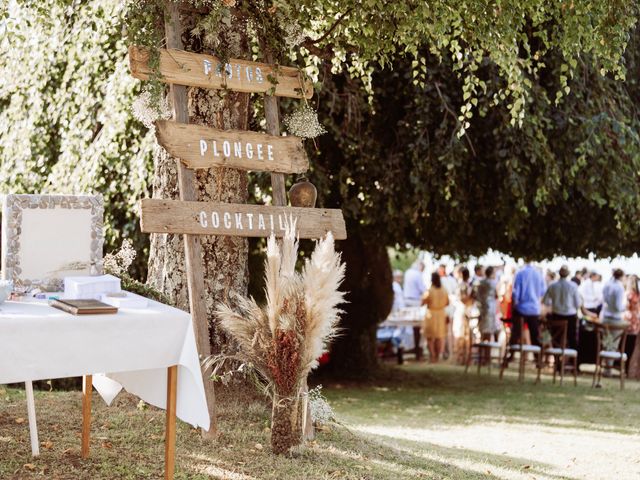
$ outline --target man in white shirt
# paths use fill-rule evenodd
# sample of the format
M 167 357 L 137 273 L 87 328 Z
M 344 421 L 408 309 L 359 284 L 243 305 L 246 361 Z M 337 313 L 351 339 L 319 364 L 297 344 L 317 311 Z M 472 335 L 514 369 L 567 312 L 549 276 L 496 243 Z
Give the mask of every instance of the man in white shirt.
M 599 281 L 600 275 L 593 270 L 588 277 L 582 281 L 579 287 L 579 291 L 582 296 L 584 303 L 584 307 L 591 312 L 599 315 L 602 308 L 603 300 L 603 293 L 602 295 L 603 286 L 601 281 Z
M 404 292 L 405 306 L 409 307 L 420 306 L 422 301 L 422 297 L 426 289 L 426 285 L 423 278 L 424 264 L 423 262 L 418 260 L 412 265 L 410 269 L 405 272 L 404 279 Z
M 395 270 L 393 276 L 393 282 L 392 286 L 394 295 L 394 299 L 392 309 L 392 311 L 396 311 L 401 309 L 405 307 L 405 302 L 403 288 L 402 289 L 403 272 L 400 270 Z

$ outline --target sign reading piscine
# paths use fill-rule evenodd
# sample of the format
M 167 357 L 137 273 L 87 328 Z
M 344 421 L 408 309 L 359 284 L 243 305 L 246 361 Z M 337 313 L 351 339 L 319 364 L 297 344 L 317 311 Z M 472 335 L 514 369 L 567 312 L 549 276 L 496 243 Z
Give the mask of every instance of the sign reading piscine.
M 284 67 L 237 59 L 232 59 L 224 63 L 214 56 L 173 49 L 160 49 L 159 71 L 162 76 L 161 80 L 168 83 L 214 89 L 228 89 L 241 92 L 258 93 L 270 92 L 277 96 L 297 98 L 311 98 L 313 91 L 312 83 L 303 77 L 298 69 L 291 67 Z M 144 80 L 148 79 L 151 72 L 149 65 L 149 51 L 132 45 L 129 49 L 129 58 L 131 73 L 136 78 Z
M 346 229 L 341 210 L 334 209 L 282 207 L 211 202 L 195 202 L 153 199 L 142 199 L 141 204 L 141 230 L 145 233 L 205 234 L 250 237 L 268 237 L 273 233 L 277 236 L 283 236 L 286 222 L 291 218 L 297 222 L 297 232 L 300 238 L 321 238 L 330 230 L 337 240 L 346 239 Z
M 228 131 L 190 124 L 184 124 L 168 121 L 157 121 L 156 126 L 157 140 L 170 154 L 181 159 L 186 166 L 193 169 L 208 168 L 215 166 L 226 166 L 246 170 L 288 173 L 302 173 L 308 171 L 309 163 L 301 138 L 292 136 L 272 136 L 257 132 L 241 131 Z

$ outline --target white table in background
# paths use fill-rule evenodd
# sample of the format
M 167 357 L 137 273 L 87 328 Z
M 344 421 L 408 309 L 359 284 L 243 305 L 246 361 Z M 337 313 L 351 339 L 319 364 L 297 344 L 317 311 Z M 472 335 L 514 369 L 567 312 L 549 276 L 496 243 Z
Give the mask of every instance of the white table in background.
M 90 406 L 92 383 L 109 405 L 122 387 L 150 404 L 167 410 L 167 425 L 165 455 L 165 478 L 172 478 L 174 469 L 175 423 L 176 416 L 189 424 L 209 430 L 210 421 L 190 314 L 151 300 L 147 309 L 120 309 L 117 314 L 75 316 L 51 307 L 45 301 L 9 301 L 0 305 L 0 384 L 83 376 L 83 423 L 82 454 L 86 457 L 89 451 Z M 35 419 L 30 416 L 30 424 L 35 430 Z

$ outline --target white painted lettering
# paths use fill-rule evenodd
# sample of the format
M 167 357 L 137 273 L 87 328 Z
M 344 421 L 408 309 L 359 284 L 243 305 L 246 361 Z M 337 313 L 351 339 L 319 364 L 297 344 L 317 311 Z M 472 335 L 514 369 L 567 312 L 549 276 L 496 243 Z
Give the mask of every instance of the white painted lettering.
M 222 63 L 218 63 L 216 66 L 216 76 L 221 77 L 222 77 L 222 73 L 223 67 Z
M 200 139 L 200 150 L 201 156 L 204 156 L 205 152 L 208 150 L 208 146 L 206 140 L 202 139 Z
M 227 63 L 225 66 L 225 72 L 228 78 L 231 79 L 233 78 L 233 69 L 231 64 Z
M 247 66 L 245 69 L 246 76 L 248 81 L 251 82 L 253 81 L 253 70 L 251 66 Z
M 199 214 L 199 222 L 202 227 L 205 228 L 208 226 L 206 211 L 201 211 Z
M 240 64 L 236 64 L 236 75 L 239 80 L 241 76 L 241 66 Z
M 231 220 L 231 216 L 229 212 L 225 212 L 223 215 L 223 220 L 225 228 L 230 229 L 232 226 Z
M 247 143 L 245 147 L 246 153 L 247 158 L 252 159 L 253 157 L 253 145 L 249 143 Z
M 213 153 L 214 157 L 218 157 L 220 156 L 218 151 L 217 148 L 217 141 L 214 140 L 212 143 L 213 143 Z
M 242 213 L 235 213 L 235 219 L 236 229 L 241 230 L 243 229 L 242 220 Z
M 223 143 L 223 150 L 224 156 L 228 158 L 229 157 L 231 156 L 231 147 L 230 142 L 225 140 Z
M 268 144 L 267 147 L 267 157 L 269 161 L 273 161 L 274 160 L 273 155 L 273 148 L 271 144 Z
M 253 228 L 252 220 L 253 214 L 251 213 L 246 213 L 246 216 L 248 220 L 248 226 L 249 230 L 252 230 Z
M 263 83 L 263 79 L 262 72 L 260 67 L 256 67 L 255 70 L 256 81 L 259 83 Z
M 274 218 L 272 214 L 270 214 L 270 219 L 271 231 L 275 230 L 274 229 Z
M 234 153 L 235 157 L 240 158 L 242 158 L 242 142 L 234 142 Z
M 286 226 L 286 222 L 283 222 L 283 219 L 281 214 L 278 214 L 278 218 L 279 226 L 280 230 L 285 230 Z
M 212 70 L 212 64 L 210 60 L 206 59 L 203 60 L 204 73 L 205 75 L 209 75 Z
M 263 160 L 262 147 L 264 146 L 261 144 L 257 144 L 257 155 L 259 160 Z
M 258 217 L 258 229 L 265 230 L 266 230 L 266 227 L 264 219 L 263 214 L 259 214 Z
M 219 228 L 220 224 L 220 220 L 218 212 L 212 212 L 211 216 L 213 229 L 214 228 Z

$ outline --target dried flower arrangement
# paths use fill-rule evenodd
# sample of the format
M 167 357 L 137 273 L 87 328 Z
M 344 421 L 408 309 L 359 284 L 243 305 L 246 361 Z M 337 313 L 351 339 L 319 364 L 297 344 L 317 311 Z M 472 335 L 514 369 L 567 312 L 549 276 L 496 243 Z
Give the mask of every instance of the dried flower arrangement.
M 290 218 L 287 225 L 281 248 L 273 235 L 268 239 L 265 278 L 266 304 L 261 307 L 252 298 L 236 297 L 236 310 L 224 304 L 219 305 L 216 312 L 222 326 L 239 344 L 239 355 L 245 363 L 253 366 L 261 376 L 267 380 L 273 397 L 272 425 L 271 442 L 274 453 L 283 454 L 301 442 L 302 429 L 299 404 L 301 388 L 311 370 L 318 365 L 317 360 L 326 349 L 328 342 L 337 334 L 337 325 L 341 311 L 337 306 L 343 302 L 344 293 L 338 290 L 344 276 L 344 267 L 339 254 L 335 252 L 333 236 L 329 233 L 317 243 L 315 250 L 306 262 L 301 272 L 296 272 L 295 267 L 298 251 L 298 244 L 295 234 L 295 222 Z

